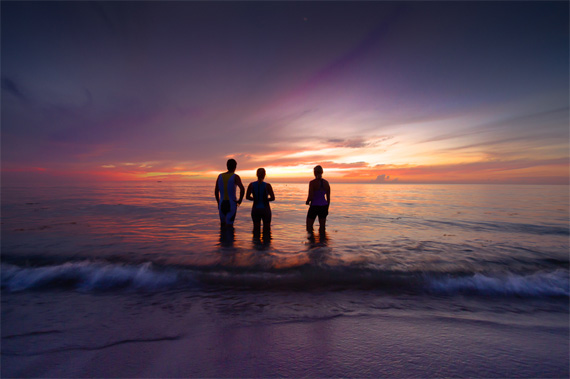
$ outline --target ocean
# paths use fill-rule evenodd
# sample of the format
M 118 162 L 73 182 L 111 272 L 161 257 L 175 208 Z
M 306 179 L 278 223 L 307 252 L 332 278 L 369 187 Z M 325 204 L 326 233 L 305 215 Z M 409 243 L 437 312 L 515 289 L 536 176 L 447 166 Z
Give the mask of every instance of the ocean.
M 79 186 L 4 187 L 2 191 L 1 274 L 2 296 L 2 377 L 58 376 L 143 377 L 379 377 L 567 377 L 569 373 L 569 186 L 528 185 L 467 185 L 345 184 L 331 183 L 331 203 L 326 232 L 310 234 L 305 231 L 307 184 L 272 183 L 275 195 L 271 233 L 257 236 L 252 233 L 251 203 L 245 200 L 238 211 L 234 230 L 220 229 L 213 183 L 143 183 L 107 183 Z

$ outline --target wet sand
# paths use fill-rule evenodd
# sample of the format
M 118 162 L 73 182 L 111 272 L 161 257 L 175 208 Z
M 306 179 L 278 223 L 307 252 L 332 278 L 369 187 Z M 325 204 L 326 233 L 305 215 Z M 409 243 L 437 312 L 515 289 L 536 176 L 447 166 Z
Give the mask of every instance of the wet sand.
M 211 300 L 191 299 L 184 305 L 169 304 L 151 296 L 144 300 L 128 301 L 116 296 L 42 292 L 23 294 L 2 294 L 2 377 L 348 377 L 569 377 L 568 329 L 563 320 L 557 320 L 558 326 L 546 327 L 531 327 L 511 320 L 505 324 L 461 317 L 422 316 L 412 313 L 399 315 L 360 315 L 304 319 L 281 322 L 260 319 L 233 309 L 224 314 Z

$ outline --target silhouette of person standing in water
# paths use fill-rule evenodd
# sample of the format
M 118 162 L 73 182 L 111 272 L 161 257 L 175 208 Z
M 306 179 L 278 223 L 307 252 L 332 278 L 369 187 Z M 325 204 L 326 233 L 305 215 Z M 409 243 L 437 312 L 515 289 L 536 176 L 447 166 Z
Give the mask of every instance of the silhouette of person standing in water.
M 327 180 L 322 178 L 323 172 L 323 168 L 318 164 L 314 169 L 314 173 L 315 179 L 309 183 L 309 190 L 308 197 L 305 204 L 310 205 L 307 215 L 306 224 L 307 232 L 312 232 L 315 220 L 318 216 L 320 226 L 319 229 L 322 233 L 325 230 L 326 218 L 327 217 L 330 203 L 330 186 Z
M 261 221 L 263 221 L 263 225 L 264 235 L 270 231 L 270 227 L 272 215 L 269 202 L 276 200 L 272 187 L 269 183 L 264 182 L 266 172 L 264 168 L 259 168 L 257 171 L 257 176 L 258 180 L 249 184 L 247 189 L 246 196 L 247 199 L 253 201 L 251 215 L 254 227 L 253 234 L 260 234 L 261 226 Z
M 229 159 L 227 162 L 227 172 L 220 174 L 216 180 L 215 195 L 218 205 L 221 224 L 222 227 L 227 226 L 233 227 L 233 224 L 236 216 L 237 208 L 242 202 L 244 194 L 244 188 L 240 176 L 234 173 L 237 167 L 237 162 L 233 159 Z M 236 199 L 236 187 L 239 187 L 240 191 L 239 200 Z

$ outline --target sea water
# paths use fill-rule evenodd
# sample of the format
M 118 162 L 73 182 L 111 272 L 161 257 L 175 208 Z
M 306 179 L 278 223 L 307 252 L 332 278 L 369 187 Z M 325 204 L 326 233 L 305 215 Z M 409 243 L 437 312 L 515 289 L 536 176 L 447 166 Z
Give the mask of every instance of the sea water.
M 1 259 L 3 356 L 25 354 L 28 345 L 15 343 L 19 337 L 54 329 L 49 323 L 38 330 L 19 330 L 12 317 L 33 297 L 42 310 L 42 302 L 67 301 L 80 293 L 80 312 L 89 315 L 91 306 L 101 300 L 120 297 L 122 304 L 129 303 L 128 312 L 138 316 L 156 307 L 174 307 L 179 316 L 198 303 L 203 311 L 242 326 L 348 317 L 439 318 L 478 321 L 510 328 L 521 328 L 565 336 L 566 345 L 550 346 L 552 356 L 559 356 L 551 371 L 522 371 L 523 375 L 568 375 L 569 225 L 569 186 L 473 185 L 332 184 L 331 203 L 326 232 L 305 232 L 307 184 L 273 184 L 276 200 L 271 204 L 273 216 L 271 232 L 259 236 L 252 234 L 251 203 L 246 201 L 239 207 L 234 229 L 220 229 L 213 183 L 112 183 L 83 186 L 10 187 L 2 188 L 2 254 Z M 63 338 L 68 328 L 62 327 L 54 338 L 34 343 L 35 353 L 42 354 L 69 348 L 69 338 Z M 502 375 L 498 371 L 466 372 L 444 370 L 443 375 Z M 50 308 L 54 319 L 66 318 Z M 430 372 L 421 370 L 408 372 L 419 376 Z

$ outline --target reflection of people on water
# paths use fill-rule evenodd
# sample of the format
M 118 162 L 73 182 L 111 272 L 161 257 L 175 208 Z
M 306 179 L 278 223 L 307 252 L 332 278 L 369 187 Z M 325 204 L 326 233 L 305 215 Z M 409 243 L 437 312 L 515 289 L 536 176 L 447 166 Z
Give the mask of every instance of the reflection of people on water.
M 263 220 L 263 227 L 264 233 L 268 232 L 270 229 L 272 215 L 270 206 L 270 202 L 275 200 L 275 196 L 272 187 L 269 183 L 263 182 L 266 175 L 264 167 L 257 170 L 257 176 L 258 180 L 249 184 L 246 194 L 246 199 L 253 201 L 251 215 L 254 227 L 254 234 L 259 234 L 261 229 L 261 223 Z
M 328 247 L 328 237 L 326 231 L 322 230 L 317 233 L 316 235 L 313 231 L 308 234 L 308 253 L 307 255 L 310 263 L 314 265 L 319 265 L 325 263 L 325 262 L 329 256 L 331 250 Z
M 218 204 L 221 226 L 233 226 L 234 221 L 236 216 L 237 208 L 242 202 L 244 194 L 244 188 L 240 176 L 234 173 L 237 167 L 237 162 L 233 159 L 229 159 L 227 162 L 227 169 L 228 171 L 219 175 L 216 181 L 215 190 L 215 196 Z M 236 187 L 239 187 L 240 191 L 239 200 L 236 199 Z
M 235 229 L 233 228 L 222 227 L 224 226 L 220 227 L 220 246 L 227 248 L 230 248 L 234 246 L 235 238 Z
M 313 231 L 309 232 L 307 237 L 308 241 L 308 247 L 311 248 L 320 247 L 324 247 L 328 246 L 328 236 L 325 230 L 319 230 L 318 234 L 314 232 Z
M 238 254 L 238 250 L 235 246 L 236 239 L 235 232 L 235 228 L 225 226 L 221 226 L 220 229 L 219 241 L 218 258 L 219 259 L 218 264 L 225 267 L 227 266 L 231 267 L 235 266 Z
M 252 243 L 253 241 L 253 247 L 257 250 L 266 250 L 270 247 L 272 238 L 270 230 L 264 230 L 263 233 L 255 232 L 254 230 L 253 235 Z
M 309 192 L 306 204 L 310 206 L 307 215 L 306 223 L 307 231 L 312 233 L 315 220 L 318 216 L 319 222 L 319 230 L 324 231 L 330 203 L 330 186 L 327 180 L 322 178 L 323 172 L 323 168 L 319 165 L 314 168 L 314 173 L 315 179 L 309 183 Z

